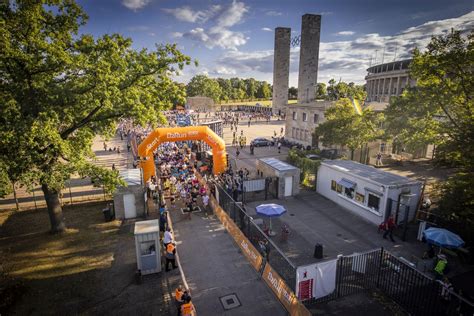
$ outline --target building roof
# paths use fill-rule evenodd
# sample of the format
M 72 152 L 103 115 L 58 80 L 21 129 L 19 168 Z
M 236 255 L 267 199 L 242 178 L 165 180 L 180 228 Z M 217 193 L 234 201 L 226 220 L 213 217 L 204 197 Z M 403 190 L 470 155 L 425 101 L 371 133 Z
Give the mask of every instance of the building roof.
M 297 108 L 307 108 L 324 109 L 329 107 L 333 105 L 334 101 L 321 100 L 317 100 L 309 103 L 300 103 L 288 104 L 286 108 L 288 109 Z
M 136 168 L 138 169 L 127 169 L 119 171 L 119 176 L 126 182 L 128 186 L 139 185 L 141 185 L 141 176 L 140 169 Z
M 383 171 L 374 167 L 349 160 L 325 160 L 320 164 L 325 165 L 331 168 L 339 171 L 344 172 L 359 178 L 363 179 L 367 179 L 384 186 L 395 186 L 411 184 L 421 184 L 419 181 L 413 180 L 409 178 L 397 175 L 389 172 Z
M 275 158 L 260 158 L 259 160 L 269 165 L 273 168 L 279 171 L 283 171 L 299 169 L 282 161 Z
M 159 221 L 157 220 L 146 220 L 148 221 L 143 221 L 135 222 L 134 234 L 136 235 L 138 234 L 155 233 L 159 232 Z

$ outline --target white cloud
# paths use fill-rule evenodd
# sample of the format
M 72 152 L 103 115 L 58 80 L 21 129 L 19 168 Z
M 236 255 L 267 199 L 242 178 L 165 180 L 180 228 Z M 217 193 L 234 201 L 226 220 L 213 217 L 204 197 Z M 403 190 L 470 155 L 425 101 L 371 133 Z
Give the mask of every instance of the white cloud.
M 281 16 L 282 14 L 282 13 L 277 11 L 271 10 L 269 12 L 268 10 L 265 14 L 268 16 Z
M 355 34 L 355 32 L 351 31 L 342 31 L 335 34 L 343 36 L 349 36 Z
M 122 0 L 122 4 L 129 9 L 136 11 L 144 7 L 150 3 L 152 1 L 150 0 Z
M 174 9 L 164 9 L 164 11 L 173 15 L 178 20 L 195 23 L 203 23 L 208 22 L 209 27 L 196 27 L 187 32 L 183 33 L 182 37 L 188 38 L 201 43 L 209 48 L 220 47 L 224 49 L 236 50 L 238 46 L 244 45 L 248 39 L 242 32 L 236 32 L 229 29 L 240 22 L 249 9 L 243 2 L 233 1 L 229 6 L 215 5 L 211 6 L 206 10 L 202 10 L 196 11 L 187 6 Z
M 183 33 L 179 32 L 172 32 L 171 34 L 170 32 L 170 37 L 175 39 L 183 37 Z
M 173 9 L 166 8 L 162 10 L 165 12 L 171 14 L 177 19 L 181 21 L 193 23 L 204 23 L 216 14 L 221 9 L 221 5 L 213 5 L 207 10 L 193 10 L 190 6 L 185 6 Z
M 429 22 L 413 27 L 408 28 L 393 36 L 382 36 L 376 33 L 366 34 L 350 41 L 321 42 L 319 57 L 318 81 L 325 82 L 332 78 L 339 79 L 349 82 L 364 83 L 364 78 L 371 59 L 378 64 L 382 62 L 382 52 L 384 62 L 409 58 L 414 48 L 425 48 L 430 41 L 432 35 L 446 34 L 452 28 L 466 31 L 474 28 L 474 11 L 456 18 Z M 270 77 L 273 71 L 273 50 L 251 52 L 237 51 L 224 52 L 216 61 L 217 67 L 225 67 L 229 69 L 233 69 L 238 73 L 249 72 L 265 74 Z M 296 86 L 299 58 L 299 48 L 293 48 L 290 54 L 290 86 Z M 377 61 L 374 60 L 377 50 Z
M 210 74 L 221 75 L 234 75 L 237 73 L 235 69 L 223 67 L 224 66 L 218 66 L 220 67 L 216 67 Z
M 265 27 L 260 30 L 264 31 L 273 32 L 273 30 L 267 27 Z

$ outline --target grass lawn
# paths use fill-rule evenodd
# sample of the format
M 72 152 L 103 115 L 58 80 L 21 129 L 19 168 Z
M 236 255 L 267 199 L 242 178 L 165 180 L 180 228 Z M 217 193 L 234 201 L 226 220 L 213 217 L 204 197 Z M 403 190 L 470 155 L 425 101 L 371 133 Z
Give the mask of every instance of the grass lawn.
M 144 284 L 136 286 L 134 279 L 136 268 L 135 248 L 132 223 L 121 225 L 121 221 L 104 222 L 102 210 L 106 204 L 102 203 L 79 204 L 64 207 L 65 222 L 68 228 L 66 232 L 60 235 L 49 234 L 49 220 L 46 210 L 27 210 L 18 212 L 0 211 L 0 272 L 4 273 L 0 281 L 0 302 L 10 301 L 9 306 L 0 303 L 0 314 L 87 314 L 148 313 L 152 310 L 163 315 L 169 315 L 170 311 L 174 311 L 174 306 L 166 302 L 166 284 L 171 282 L 156 274 L 144 280 Z M 15 297 L 11 297 L 12 292 L 8 290 L 8 286 L 22 289 L 15 292 Z

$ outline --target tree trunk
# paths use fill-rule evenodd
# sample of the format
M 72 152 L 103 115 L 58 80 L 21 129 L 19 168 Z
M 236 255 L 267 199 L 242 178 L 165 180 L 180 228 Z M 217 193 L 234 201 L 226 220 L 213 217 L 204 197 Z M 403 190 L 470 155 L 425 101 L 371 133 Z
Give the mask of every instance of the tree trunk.
M 19 203 L 18 201 L 16 189 L 15 184 L 15 182 L 12 182 L 12 186 L 14 198 L 16 205 L 16 210 L 19 211 L 20 209 Z
M 42 184 L 42 189 L 46 202 L 51 225 L 51 233 L 59 233 L 65 231 L 65 225 L 63 219 L 62 209 L 59 198 L 59 192 L 56 190 L 51 188 L 46 184 Z
M 351 150 L 351 160 L 355 159 L 354 158 L 354 151 L 356 150 L 352 149 Z

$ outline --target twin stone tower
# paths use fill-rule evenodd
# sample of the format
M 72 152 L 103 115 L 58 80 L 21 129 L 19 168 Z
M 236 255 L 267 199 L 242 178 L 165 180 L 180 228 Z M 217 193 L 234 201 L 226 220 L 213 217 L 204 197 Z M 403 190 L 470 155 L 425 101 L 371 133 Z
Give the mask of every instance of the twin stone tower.
M 310 103 L 315 101 L 315 97 L 318 69 L 321 20 L 321 15 L 307 14 L 302 16 L 301 38 L 298 83 L 298 104 Z M 275 30 L 274 55 L 272 112 L 279 115 L 286 113 L 286 108 L 288 104 L 289 75 L 290 59 L 291 28 L 277 27 Z

